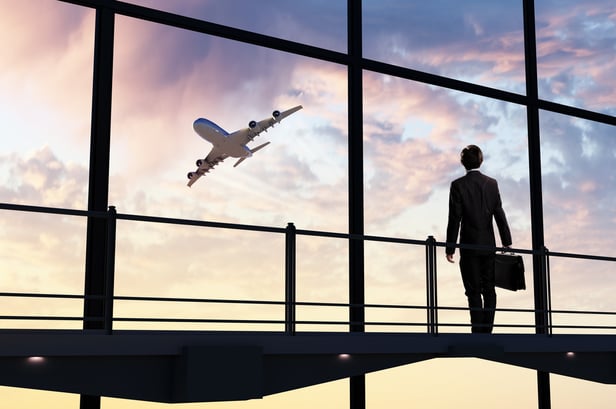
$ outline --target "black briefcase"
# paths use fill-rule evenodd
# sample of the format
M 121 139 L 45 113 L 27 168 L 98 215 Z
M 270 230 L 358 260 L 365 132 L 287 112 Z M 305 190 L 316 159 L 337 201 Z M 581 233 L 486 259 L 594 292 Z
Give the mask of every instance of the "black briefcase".
M 514 291 L 526 289 L 524 273 L 525 270 L 522 256 L 511 253 L 497 253 L 495 256 L 495 285 L 501 288 Z

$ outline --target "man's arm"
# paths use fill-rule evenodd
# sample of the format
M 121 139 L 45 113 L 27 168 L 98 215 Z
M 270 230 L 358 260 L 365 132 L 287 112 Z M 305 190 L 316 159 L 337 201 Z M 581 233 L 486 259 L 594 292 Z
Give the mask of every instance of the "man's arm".
M 446 236 L 446 242 L 449 244 L 456 244 L 462 216 L 462 205 L 460 193 L 454 183 L 452 183 L 450 189 L 448 222 Z M 456 248 L 448 245 L 446 248 L 446 256 L 448 261 L 453 263 L 453 256 Z
M 511 246 L 512 242 L 511 232 L 510 231 L 504 210 L 503 209 L 499 191 L 496 185 L 497 205 L 494 211 L 494 218 L 496 222 L 501 240 L 503 247 L 507 247 Z

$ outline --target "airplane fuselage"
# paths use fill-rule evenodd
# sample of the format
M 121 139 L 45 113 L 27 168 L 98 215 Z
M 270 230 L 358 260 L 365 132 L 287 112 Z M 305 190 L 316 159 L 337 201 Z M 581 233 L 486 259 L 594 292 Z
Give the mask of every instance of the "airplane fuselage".
M 203 118 L 199 118 L 194 122 L 193 127 L 195 131 L 199 136 L 213 145 L 215 149 L 225 153 L 230 157 L 241 158 L 250 156 L 252 151 L 245 145 L 240 143 L 233 138 L 234 133 L 230 134 L 213 122 Z

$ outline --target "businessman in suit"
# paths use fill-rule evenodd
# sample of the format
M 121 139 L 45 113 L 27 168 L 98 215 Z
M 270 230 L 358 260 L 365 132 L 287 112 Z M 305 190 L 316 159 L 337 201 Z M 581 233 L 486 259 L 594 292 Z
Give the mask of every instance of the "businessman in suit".
M 488 247 L 495 247 L 495 235 L 493 225 L 493 219 L 496 223 L 503 247 L 509 247 L 512 243 L 511 234 L 502 205 L 499 190 L 496 180 L 481 173 L 479 168 L 483 161 L 482 149 L 475 145 L 469 145 L 461 151 L 461 162 L 466 170 L 466 175 L 453 181 L 450 188 L 446 257 L 449 262 L 454 263 L 455 244 L 460 232 L 460 244 L 483 246 L 488 248 L 469 249 L 461 248 L 459 265 L 468 302 L 473 333 L 492 333 L 496 303 L 494 268 L 495 251 Z

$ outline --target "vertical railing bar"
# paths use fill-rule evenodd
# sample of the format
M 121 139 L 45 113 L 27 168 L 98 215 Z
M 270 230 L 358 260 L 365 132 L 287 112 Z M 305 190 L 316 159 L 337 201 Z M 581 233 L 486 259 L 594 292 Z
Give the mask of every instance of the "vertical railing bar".
M 435 246 L 436 241 L 434 237 L 430 235 L 431 243 L 432 253 L 433 283 L 433 295 L 434 313 L 433 317 L 434 327 L 434 335 L 438 335 L 438 292 L 437 269 L 437 259 L 436 244 Z
M 426 268 L 427 290 L 427 313 L 428 321 L 427 325 L 429 334 L 434 334 L 438 333 L 436 327 L 437 323 L 436 308 L 435 269 L 436 256 L 435 251 L 435 240 L 433 236 L 429 236 L 426 242 Z
M 285 240 L 285 333 L 288 335 L 295 335 L 296 329 L 296 229 L 293 223 L 289 222 L 286 227 Z
M 108 211 L 107 224 L 106 262 L 105 281 L 105 298 L 104 302 L 105 306 L 104 315 L 104 328 L 106 334 L 111 335 L 113 326 L 113 310 L 114 298 L 115 264 L 116 234 L 117 214 L 115 206 L 110 206 Z
M 430 333 L 434 335 L 434 285 L 433 266 L 432 247 L 432 243 L 429 235 L 428 240 L 428 252 L 430 263 L 429 261 L 430 287 Z
M 429 244 L 427 239 L 426 242 L 425 248 L 426 268 L 426 310 L 427 328 L 427 332 L 431 334 L 431 312 L 430 308 L 431 302 L 431 279 L 430 270 L 431 272 L 430 264 L 431 260 L 430 255 L 430 249 Z
M 551 292 L 550 262 L 549 257 L 549 250 L 544 246 L 543 251 L 544 249 L 545 270 L 546 288 L 547 310 L 547 332 L 549 336 L 552 336 L 553 330 L 552 315 Z

